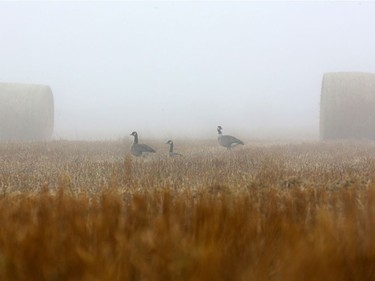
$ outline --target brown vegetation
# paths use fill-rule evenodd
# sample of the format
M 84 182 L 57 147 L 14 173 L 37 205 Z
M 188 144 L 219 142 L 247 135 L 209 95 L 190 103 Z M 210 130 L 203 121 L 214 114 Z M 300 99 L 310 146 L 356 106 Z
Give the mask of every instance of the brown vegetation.
M 375 145 L 367 143 L 250 144 L 232 151 L 227 151 L 210 142 L 175 142 L 184 157 L 173 159 L 166 158 L 168 146 L 151 142 L 159 151 L 157 155 L 140 159 L 129 156 L 129 143 L 115 142 L 59 142 L 22 144 L 0 143 L 0 280 L 270 280 L 375 280 Z

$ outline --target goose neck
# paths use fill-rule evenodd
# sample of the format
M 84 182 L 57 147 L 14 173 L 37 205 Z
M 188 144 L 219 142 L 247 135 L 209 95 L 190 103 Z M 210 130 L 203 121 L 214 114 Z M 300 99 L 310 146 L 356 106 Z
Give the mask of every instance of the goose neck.
M 138 136 L 136 133 L 134 136 L 134 144 L 138 144 Z

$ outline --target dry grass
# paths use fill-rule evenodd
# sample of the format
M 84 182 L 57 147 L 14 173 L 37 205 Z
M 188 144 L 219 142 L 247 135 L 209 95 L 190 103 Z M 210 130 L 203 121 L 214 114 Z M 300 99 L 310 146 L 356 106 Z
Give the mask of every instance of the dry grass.
M 218 147 L 215 142 L 175 142 L 175 149 L 186 156 L 175 159 L 165 157 L 168 146 L 149 141 L 162 152 L 152 157 L 135 159 L 128 154 L 128 143 L 118 142 L 59 142 L 22 144 L 0 143 L 0 280 L 255 280 L 375 280 L 375 144 L 368 143 L 253 144 L 228 152 Z

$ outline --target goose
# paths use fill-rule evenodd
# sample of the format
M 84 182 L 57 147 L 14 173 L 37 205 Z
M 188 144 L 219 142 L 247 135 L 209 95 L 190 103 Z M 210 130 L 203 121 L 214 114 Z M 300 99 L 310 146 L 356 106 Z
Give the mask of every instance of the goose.
M 168 143 L 170 147 L 169 150 L 169 157 L 182 156 L 182 154 L 174 152 L 173 150 L 174 144 L 172 140 L 168 140 L 166 143 L 167 145 Z
M 229 150 L 234 147 L 240 144 L 243 145 L 245 144 L 240 140 L 232 136 L 228 135 L 223 135 L 222 132 L 223 128 L 220 126 L 217 127 L 218 135 L 218 141 L 221 146 L 225 147 Z
M 130 135 L 134 136 L 134 141 L 131 147 L 131 154 L 135 156 L 141 156 L 147 153 L 155 153 L 156 151 L 152 148 L 149 146 L 145 144 L 139 144 L 138 141 L 138 135 L 136 131 L 133 131 Z

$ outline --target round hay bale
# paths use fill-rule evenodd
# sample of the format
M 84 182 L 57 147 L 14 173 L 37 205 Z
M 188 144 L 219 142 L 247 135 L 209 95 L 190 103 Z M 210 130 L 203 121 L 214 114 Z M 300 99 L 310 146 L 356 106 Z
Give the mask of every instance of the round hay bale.
M 320 107 L 320 136 L 322 140 L 337 139 L 375 139 L 375 74 L 356 72 L 341 72 L 337 73 L 327 73 L 323 76 Z
M 0 83 L 0 140 L 13 140 L 22 141 L 47 140 L 51 138 L 54 124 L 54 110 L 53 95 L 50 87 L 43 85 L 22 84 L 14 83 Z

